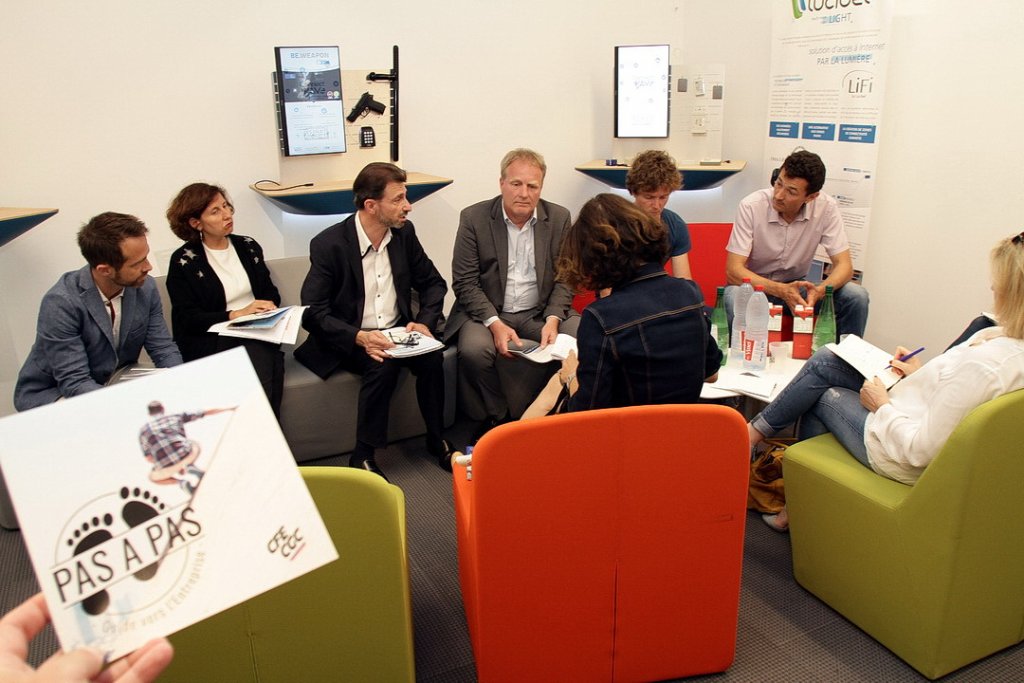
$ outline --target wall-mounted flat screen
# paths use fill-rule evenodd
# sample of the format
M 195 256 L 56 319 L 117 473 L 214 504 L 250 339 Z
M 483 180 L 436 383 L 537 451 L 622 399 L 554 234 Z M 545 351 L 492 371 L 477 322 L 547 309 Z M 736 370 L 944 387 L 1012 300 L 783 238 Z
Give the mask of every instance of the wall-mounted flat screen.
M 346 151 L 341 85 L 339 47 L 275 47 L 276 72 L 282 147 L 283 153 L 288 156 L 338 153 Z
M 641 45 L 637 46 L 616 46 L 615 51 L 615 136 L 622 138 L 667 138 L 669 134 L 669 90 L 670 84 L 669 45 Z

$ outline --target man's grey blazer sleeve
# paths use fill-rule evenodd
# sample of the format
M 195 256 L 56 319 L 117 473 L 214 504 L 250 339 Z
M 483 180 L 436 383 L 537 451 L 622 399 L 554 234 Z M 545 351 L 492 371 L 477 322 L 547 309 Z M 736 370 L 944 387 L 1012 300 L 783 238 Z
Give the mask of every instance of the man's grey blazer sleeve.
M 50 292 L 46 294 L 41 304 L 37 329 L 36 347 L 29 360 L 34 362 L 38 359 L 48 367 L 38 369 L 40 378 L 50 375 L 57 388 L 57 397 L 67 398 L 99 389 L 102 385 L 94 379 L 86 342 L 83 336 L 85 326 L 93 325 L 84 306 L 79 305 L 69 294 Z M 113 349 L 109 346 L 110 352 L 106 359 L 112 371 L 115 364 Z M 98 337 L 98 328 L 89 332 Z
M 489 282 L 488 290 L 500 286 L 496 263 L 492 262 L 488 269 L 495 272 L 482 272 L 481 247 L 481 239 L 485 239 L 488 231 L 488 217 L 476 207 L 470 207 L 462 211 L 453 251 L 452 270 L 452 289 L 456 297 L 457 303 L 463 309 L 470 319 L 480 322 L 498 314 L 497 308 L 485 290 L 485 282 Z
M 144 347 L 156 366 L 160 368 L 168 368 L 182 364 L 183 360 L 177 347 L 167 327 L 162 308 L 162 304 L 154 282 L 152 278 L 148 278 L 144 286 L 144 291 L 149 304 L 147 330 Z

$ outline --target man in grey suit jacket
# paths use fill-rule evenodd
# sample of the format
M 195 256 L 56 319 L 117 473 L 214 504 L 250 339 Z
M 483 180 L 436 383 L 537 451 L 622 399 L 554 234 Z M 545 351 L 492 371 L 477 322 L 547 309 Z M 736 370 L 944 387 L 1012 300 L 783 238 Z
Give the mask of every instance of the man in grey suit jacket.
M 160 299 L 155 283 L 147 276 L 151 268 L 146 226 L 134 216 L 109 212 L 94 217 L 78 232 L 78 244 L 88 265 L 78 270 L 65 273 L 43 298 L 38 319 L 36 340 L 18 376 L 14 398 L 15 409 L 21 411 L 101 388 L 118 367 L 136 362 L 144 347 L 158 368 L 179 365 L 182 359 L 164 321 Z
M 445 331 L 446 342 L 458 335 L 459 368 L 471 385 L 479 390 L 487 416 L 476 437 L 491 427 L 509 419 L 508 404 L 495 364 L 497 355 L 509 357 L 509 345 L 522 346 L 521 338 L 532 339 L 544 346 L 553 342 L 559 332 L 574 335 L 580 319 L 571 308 L 572 294 L 566 286 L 555 281 L 555 267 L 563 232 L 570 222 L 569 211 L 563 207 L 540 199 L 546 168 L 543 158 L 531 149 L 513 149 L 502 160 L 498 197 L 475 204 L 462 211 L 454 248 L 452 270 L 456 302 Z

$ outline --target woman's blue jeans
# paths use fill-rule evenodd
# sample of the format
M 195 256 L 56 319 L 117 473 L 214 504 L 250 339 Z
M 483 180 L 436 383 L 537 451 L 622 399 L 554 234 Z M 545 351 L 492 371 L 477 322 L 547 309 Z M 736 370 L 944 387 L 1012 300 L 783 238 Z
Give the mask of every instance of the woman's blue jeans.
M 821 349 L 810 359 L 781 393 L 750 422 L 753 428 L 768 438 L 803 417 L 798 435 L 801 440 L 829 432 L 860 462 L 870 467 L 864 441 L 865 424 L 869 411 L 860 404 L 859 392 L 865 378 L 847 363 L 827 349 Z

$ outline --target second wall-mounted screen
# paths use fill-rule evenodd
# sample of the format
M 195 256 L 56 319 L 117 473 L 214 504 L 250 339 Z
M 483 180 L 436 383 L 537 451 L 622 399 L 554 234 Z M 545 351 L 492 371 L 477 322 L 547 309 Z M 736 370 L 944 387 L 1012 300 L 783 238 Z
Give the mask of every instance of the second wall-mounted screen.
M 346 152 L 341 85 L 339 47 L 275 47 L 277 85 L 283 152 L 289 156 Z
M 669 45 L 643 45 L 639 46 L 616 46 L 615 51 L 615 136 L 622 138 L 667 138 L 669 134 L 669 90 L 670 84 Z

